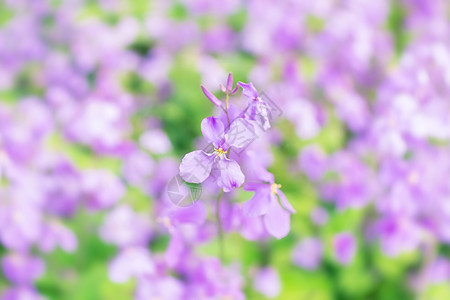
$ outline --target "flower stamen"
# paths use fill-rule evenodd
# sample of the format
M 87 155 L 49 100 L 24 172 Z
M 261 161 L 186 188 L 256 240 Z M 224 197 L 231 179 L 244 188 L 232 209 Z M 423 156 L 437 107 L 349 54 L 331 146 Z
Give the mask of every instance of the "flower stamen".
M 215 153 L 220 157 L 218 158 L 222 158 L 222 156 L 224 156 L 227 152 L 228 151 L 224 151 L 222 147 L 221 147 L 217 149 L 215 149 Z
M 277 194 L 278 190 L 283 186 L 281 184 L 277 184 L 275 183 L 271 185 L 271 190 L 273 194 Z

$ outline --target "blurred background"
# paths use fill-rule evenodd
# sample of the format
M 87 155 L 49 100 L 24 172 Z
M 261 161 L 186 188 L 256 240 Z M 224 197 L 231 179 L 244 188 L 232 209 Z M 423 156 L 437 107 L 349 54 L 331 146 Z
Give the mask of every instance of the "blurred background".
M 64 300 L 245 299 L 321 300 L 334 299 L 450 299 L 450 99 L 450 2 L 446 0 L 285 0 L 281 1 L 265 0 L 168 0 L 0 0 L 0 253 L 1 259 L 0 300 L 60 299 Z M 200 90 L 201 83 L 219 97 L 219 84 L 225 84 L 229 71 L 236 81 L 251 82 L 280 109 L 259 152 L 271 162 L 269 168 L 297 213 L 291 216 L 290 234 L 280 240 L 263 233 L 256 239 L 243 216 L 221 221 L 224 228 L 224 257 L 220 258 L 214 193 L 204 188 L 200 200 L 209 210 L 202 224 L 190 217 L 187 226 L 174 224 L 174 213 L 161 204 L 167 197 L 167 185 L 178 173 L 179 163 L 185 154 L 198 148 L 201 139 L 200 122 L 217 111 Z M 226 199 L 229 206 L 247 201 L 253 193 L 239 190 Z M 239 95 L 232 102 L 244 101 Z

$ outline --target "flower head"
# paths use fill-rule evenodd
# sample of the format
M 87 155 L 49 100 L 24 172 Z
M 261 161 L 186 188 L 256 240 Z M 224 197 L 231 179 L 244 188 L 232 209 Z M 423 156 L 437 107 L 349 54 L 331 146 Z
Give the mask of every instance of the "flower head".
M 251 101 L 247 108 L 245 112 L 245 117 L 250 120 L 255 121 L 265 130 L 269 129 L 271 127 L 270 122 L 270 112 L 271 110 L 269 106 L 262 98 L 258 96 L 257 91 L 251 82 L 247 84 L 242 82 L 238 82 L 237 86 L 240 86 L 243 90 L 242 94 Z
M 235 141 L 225 132 L 225 128 L 222 121 L 212 116 L 203 120 L 201 126 L 203 135 L 207 142 L 213 145 L 214 150 L 209 153 L 202 150 L 197 150 L 190 153 L 186 154 L 181 163 L 180 168 L 180 175 L 185 181 L 193 183 L 200 183 L 204 181 L 213 173 L 217 183 L 225 192 L 229 192 L 233 189 L 239 187 L 244 181 L 244 176 L 238 164 L 235 160 L 228 158 L 227 154 L 230 147 L 237 147 L 240 145 L 235 145 Z
M 237 87 L 233 88 L 233 78 L 232 73 L 229 73 L 227 80 L 227 82 L 226 87 L 221 84 L 220 85 L 221 91 L 227 95 L 227 96 L 232 95 L 236 93 L 238 89 L 238 85 Z M 201 84 L 201 88 L 206 97 L 217 107 L 221 107 L 222 104 L 220 100 L 212 93 L 205 87 Z
M 295 213 L 294 209 L 287 199 L 283 192 L 280 189 L 282 185 L 275 183 L 273 175 L 261 167 L 261 170 L 258 174 L 260 181 L 255 183 L 247 183 L 244 189 L 255 192 L 253 197 L 248 201 L 243 204 L 242 208 L 245 215 L 252 217 L 263 216 L 264 224 L 267 231 L 272 235 L 278 238 L 281 238 L 287 235 L 290 229 L 290 214 Z

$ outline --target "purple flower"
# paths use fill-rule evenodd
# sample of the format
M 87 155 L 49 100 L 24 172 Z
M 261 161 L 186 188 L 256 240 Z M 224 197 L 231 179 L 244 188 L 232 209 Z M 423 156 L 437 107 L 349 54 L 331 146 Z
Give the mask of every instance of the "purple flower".
M 280 189 L 282 185 L 274 183 L 274 178 L 272 174 L 266 171 L 259 174 L 261 182 L 255 183 L 248 183 L 244 186 L 246 190 L 255 192 L 253 197 L 242 205 L 244 214 L 251 217 L 263 216 L 265 227 L 269 233 L 279 239 L 287 235 L 290 229 L 290 214 L 296 212 Z
M 323 252 L 323 248 L 320 239 L 314 238 L 305 238 L 299 243 L 297 245 L 294 249 L 292 255 L 292 259 L 295 264 L 299 266 L 308 270 L 314 270 L 318 268 L 322 259 Z
M 1 295 L 0 299 L 3 300 L 24 300 L 22 299 L 31 300 L 45 300 L 47 299 L 41 296 L 40 296 L 38 292 L 34 289 L 30 287 L 26 286 L 18 286 L 20 287 L 16 287 L 8 289 L 2 294 Z
M 237 86 L 233 88 L 233 76 L 230 72 L 227 78 L 227 84 L 225 88 L 221 83 L 220 85 L 222 92 L 223 92 L 228 95 L 232 95 L 236 93 L 238 89 L 238 86 Z
M 22 201 L 12 204 L 4 205 L 6 221 L 0 229 L 0 239 L 3 245 L 8 248 L 22 250 L 27 249 L 30 245 L 39 240 L 42 228 L 42 212 L 35 206 L 24 203 Z M 0 204 L 0 209 L 4 208 Z
M 261 239 L 265 239 L 269 236 L 264 226 L 262 218 L 250 218 L 243 213 L 242 205 L 239 203 L 233 203 L 230 201 L 222 201 L 220 204 L 220 213 L 221 223 L 225 231 L 229 232 L 234 230 L 239 231 L 242 236 L 246 239 L 252 241 L 256 241 Z
M 54 250 L 58 245 L 62 249 L 67 252 L 72 252 L 76 250 L 78 245 L 77 239 L 74 233 L 57 219 L 54 219 L 43 225 L 43 228 L 41 236 L 38 242 L 40 250 L 44 252 L 50 252 Z
M 240 86 L 243 90 L 242 94 L 251 101 L 247 108 L 245 112 L 245 116 L 250 120 L 256 121 L 265 131 L 271 127 L 269 119 L 271 118 L 270 113 L 271 109 L 266 102 L 263 101 L 258 95 L 257 91 L 252 83 L 247 84 L 242 82 L 238 82 L 237 86 Z
M 46 208 L 50 213 L 64 217 L 70 217 L 76 212 L 81 198 L 80 179 L 80 174 L 69 160 L 58 159 L 51 167 L 47 169 L 43 184 L 44 184 L 46 191 L 46 200 L 47 198 Z
M 310 217 L 313 223 L 314 223 L 317 225 L 322 226 L 326 224 L 327 222 L 329 217 L 328 213 L 325 208 L 319 207 L 317 207 L 311 212 Z
M 303 148 L 298 158 L 299 168 L 312 180 L 316 181 L 321 179 L 324 174 L 326 170 L 327 157 L 323 150 L 317 145 L 310 145 Z
M 427 266 L 422 275 L 422 279 L 423 283 L 429 285 L 445 283 L 450 279 L 450 263 L 446 257 L 439 256 Z
M 125 187 L 118 177 L 114 173 L 104 170 L 97 170 L 91 169 L 84 172 L 81 182 L 81 187 L 86 204 L 89 209 L 94 211 L 108 208 L 115 204 L 125 193 Z
M 381 242 L 381 247 L 386 255 L 391 256 L 396 256 L 404 252 L 410 252 L 416 250 L 419 246 L 423 237 L 423 228 L 414 220 L 401 215 L 395 216 L 386 216 L 376 222 L 374 226 L 375 232 L 380 236 Z
M 190 206 L 186 207 L 171 206 L 167 211 L 161 213 L 162 216 L 158 220 L 169 232 L 171 236 L 170 242 L 164 256 L 167 264 L 172 267 L 178 264 L 182 258 L 182 255 L 186 250 L 185 242 L 186 236 L 183 232 L 183 229 L 188 228 L 194 228 L 196 233 L 199 233 L 200 226 L 206 221 L 207 215 L 207 209 L 204 203 L 199 201 Z
M 133 277 L 137 277 L 154 274 L 155 270 L 155 264 L 153 259 L 150 253 L 146 248 L 142 247 L 130 247 L 120 252 L 118 256 L 110 263 L 109 268 L 109 275 L 110 279 L 114 282 L 120 283 L 124 283 L 128 281 Z
M 135 246 L 145 246 L 148 242 L 152 233 L 149 220 L 144 215 L 136 213 L 132 208 L 125 204 L 122 204 L 110 212 L 108 214 L 105 218 L 103 226 L 99 230 L 100 235 L 104 241 L 114 244 L 120 247 Z
M 271 267 L 267 267 L 261 269 L 255 274 L 253 284 L 254 289 L 262 294 L 268 298 L 275 298 L 280 294 L 281 290 L 281 284 L 279 276 L 277 271 Z
M 187 299 L 183 297 L 184 292 L 184 288 L 183 283 L 179 280 L 169 276 L 159 276 L 157 277 L 145 276 L 140 278 L 138 282 L 135 297 L 136 300 L 160 299 L 161 300 L 178 300 Z
M 140 136 L 139 142 L 141 146 L 148 150 L 152 153 L 157 154 L 164 154 L 170 151 L 172 147 L 171 143 L 166 133 L 159 129 L 153 129 L 145 132 Z
M 136 149 L 124 158 L 122 169 L 122 173 L 127 182 L 131 185 L 143 189 L 148 185 L 149 178 L 154 172 L 155 167 L 155 163 L 149 155 L 143 151 Z
M 217 258 L 206 258 L 199 260 L 195 267 L 191 267 L 190 289 L 186 292 L 190 293 L 184 299 L 199 299 L 203 298 L 210 299 L 229 299 L 244 300 L 245 298 L 242 292 L 243 279 L 241 275 L 241 271 L 239 265 L 233 264 L 229 266 L 223 266 Z
M 233 30 L 227 26 L 215 26 L 204 33 L 203 38 L 202 44 L 205 51 L 218 53 L 222 53 L 226 52 L 233 51 L 234 46 L 235 42 L 235 34 Z
M 11 253 L 12 254 L 5 255 L 2 259 L 2 265 L 3 273 L 10 281 L 20 285 L 21 284 L 25 285 L 30 284 L 42 275 L 44 271 L 45 267 L 43 261 L 39 258 L 33 257 L 27 254 Z
M 338 209 L 343 210 L 350 208 L 348 207 L 357 208 L 365 206 L 371 201 L 376 194 L 376 180 L 377 180 L 372 171 L 366 164 L 362 163 L 360 158 L 354 153 L 348 150 L 345 150 L 334 154 L 328 161 L 328 170 L 330 175 L 337 175 L 338 179 L 331 179 L 323 184 L 322 193 L 325 199 L 334 199 L 337 205 Z
M 197 150 L 190 153 L 186 154 L 181 163 L 180 168 L 180 175 L 185 181 L 193 183 L 200 183 L 206 180 L 212 174 L 215 178 L 218 186 L 224 190 L 224 192 L 229 192 L 243 184 L 245 177 L 236 161 L 227 157 L 228 149 L 233 146 L 236 147 L 234 142 L 230 135 L 226 133 L 223 123 L 213 116 L 203 119 L 201 126 L 203 135 L 207 142 L 212 144 L 214 148 L 213 153 L 207 153 L 202 150 Z M 230 127 L 232 129 L 233 123 Z
M 352 234 L 345 232 L 336 235 L 333 239 L 333 245 L 334 253 L 335 257 L 339 263 L 346 265 L 350 264 L 353 260 L 355 254 L 356 248 L 356 242 L 354 237 Z

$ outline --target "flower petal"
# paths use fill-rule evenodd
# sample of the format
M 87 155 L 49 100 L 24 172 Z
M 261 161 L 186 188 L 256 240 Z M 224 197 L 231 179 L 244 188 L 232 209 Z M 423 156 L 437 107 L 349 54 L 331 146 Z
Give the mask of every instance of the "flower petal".
M 245 179 L 244 175 L 241 170 L 239 165 L 236 161 L 228 159 L 219 159 L 216 164 L 216 166 L 219 172 L 219 177 L 218 175 L 217 182 L 218 186 L 222 188 L 224 192 L 229 192 L 238 187 L 242 185 Z
M 224 132 L 224 127 L 223 122 L 213 116 L 206 118 L 202 120 L 201 127 L 202 133 L 204 137 L 208 143 L 212 143 L 216 148 L 220 145 L 223 138 Z
M 233 87 L 232 88 L 233 84 L 233 77 L 232 73 L 229 73 L 227 80 L 227 85 L 226 87 L 227 91 L 231 91 Z
M 252 100 L 245 112 L 245 117 L 249 119 L 249 120 L 253 120 L 257 122 L 260 127 L 264 129 L 264 131 L 265 131 L 271 127 L 270 122 L 271 116 L 270 109 L 266 103 L 261 100 Z
M 216 106 L 219 107 L 221 106 L 221 103 L 219 99 L 213 94 L 202 85 L 201 84 L 201 88 L 206 97 Z
M 283 207 L 291 213 L 295 213 L 296 212 L 292 205 L 290 203 L 287 199 L 285 195 L 282 191 L 278 190 L 277 194 L 279 197 L 280 202 L 282 206 Z
M 240 86 L 243 90 L 242 94 L 246 97 L 253 100 L 253 99 L 257 98 L 257 91 L 251 82 L 247 84 L 239 81 L 236 85 Z
M 277 201 L 272 200 L 270 204 L 268 212 L 264 216 L 264 222 L 266 229 L 270 234 L 279 239 L 285 236 L 289 233 L 290 229 L 290 213 L 283 209 Z
M 242 118 L 236 118 L 231 124 L 228 131 L 225 135 L 225 140 L 227 147 L 233 147 L 239 149 L 245 148 L 257 138 L 254 128 L 252 124 L 246 120 Z
M 210 175 L 212 166 L 214 161 L 214 155 L 209 155 L 200 150 L 196 150 L 185 155 L 180 165 L 180 175 L 185 181 L 193 183 L 201 183 Z
M 260 184 L 260 188 L 256 190 L 252 198 L 248 202 L 243 203 L 242 208 L 244 214 L 250 217 L 254 217 L 263 215 L 267 213 L 269 208 L 271 199 L 270 196 L 271 191 L 266 184 Z

